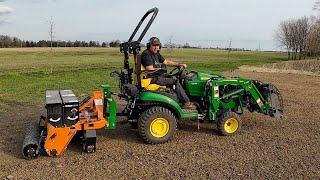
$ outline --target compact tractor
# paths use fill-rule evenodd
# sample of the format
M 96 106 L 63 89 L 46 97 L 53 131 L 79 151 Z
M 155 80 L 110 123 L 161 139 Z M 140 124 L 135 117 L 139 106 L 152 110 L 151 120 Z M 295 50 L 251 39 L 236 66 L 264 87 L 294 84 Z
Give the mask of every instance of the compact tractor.
M 145 70 L 141 63 L 140 53 L 141 49 L 140 43 L 157 15 L 158 9 L 153 7 L 142 18 L 127 42 L 120 44 L 120 52 L 124 54 L 124 68 L 119 71 L 114 71 L 109 75 L 119 78 L 119 93 L 111 93 L 109 85 L 102 85 L 103 91 L 94 91 L 92 97 L 88 97 L 79 102 L 72 90 L 52 90 L 46 91 L 46 113 L 40 116 L 39 124 L 32 125 L 28 128 L 23 145 L 23 154 L 25 158 L 32 159 L 41 154 L 46 154 L 50 156 L 57 156 L 62 155 L 70 141 L 77 137 L 80 141 L 85 152 L 92 153 L 96 151 L 96 130 L 101 128 L 110 129 L 116 129 L 116 116 L 125 116 L 127 120 L 147 143 L 154 144 L 164 143 L 171 139 L 176 131 L 177 121 L 190 120 L 215 122 L 219 133 L 226 136 L 238 133 L 241 127 L 240 115 L 244 113 L 245 108 L 252 112 L 262 113 L 278 119 L 283 118 L 283 106 L 282 97 L 278 89 L 273 85 L 254 80 L 237 77 L 225 77 L 219 74 L 207 74 L 196 71 L 188 72 L 179 66 L 169 72 L 162 69 L 153 71 Z M 192 102 L 198 106 L 196 110 L 183 109 L 178 99 L 173 87 L 166 87 L 151 83 L 151 77 L 161 76 L 177 78 L 180 82 Z M 116 102 L 112 99 L 113 94 L 127 101 L 127 105 L 121 112 L 117 114 Z M 146 17 L 152 15 L 137 41 L 132 41 Z M 130 68 L 129 54 L 133 54 L 134 66 Z

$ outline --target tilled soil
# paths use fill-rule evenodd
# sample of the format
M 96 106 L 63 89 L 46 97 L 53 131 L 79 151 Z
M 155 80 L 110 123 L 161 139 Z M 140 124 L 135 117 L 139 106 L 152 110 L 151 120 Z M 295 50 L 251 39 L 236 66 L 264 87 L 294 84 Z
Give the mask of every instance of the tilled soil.
M 270 82 L 277 86 L 284 98 L 285 114 L 286 118 L 282 120 L 277 120 L 261 114 L 247 112 L 241 117 L 243 124 L 241 132 L 234 136 L 225 137 L 218 135 L 215 124 L 210 123 L 200 124 L 200 130 L 197 129 L 197 122 L 185 122 L 180 125 L 173 139 L 166 144 L 154 145 L 148 145 L 143 142 L 136 131 L 128 124 L 118 124 L 116 130 L 108 131 L 102 129 L 98 131 L 97 144 L 97 152 L 93 154 L 82 153 L 80 146 L 76 144 L 70 144 L 62 157 L 52 157 L 42 156 L 35 160 L 29 161 L 23 159 L 21 149 L 26 126 L 32 122 L 36 122 L 43 107 L 13 107 L 10 113 L 2 114 L 0 130 L 0 179 L 19 179 L 129 179 L 320 179 L 320 125 L 319 120 L 320 112 L 319 108 L 320 102 L 320 77 L 292 74 L 245 72 L 226 72 L 225 76 L 238 76 Z

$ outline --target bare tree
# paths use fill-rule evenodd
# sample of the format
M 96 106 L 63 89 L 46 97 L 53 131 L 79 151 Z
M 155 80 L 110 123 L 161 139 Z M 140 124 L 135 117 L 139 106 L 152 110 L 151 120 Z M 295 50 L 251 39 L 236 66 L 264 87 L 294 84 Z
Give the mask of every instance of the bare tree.
M 170 36 L 166 43 L 165 42 L 165 46 L 168 50 L 170 54 L 173 50 L 175 46 L 172 40 L 173 40 L 173 35 L 170 35 Z
M 310 31 L 308 34 L 307 43 L 307 47 L 308 55 L 312 57 L 315 57 L 320 55 L 320 46 L 319 48 L 320 40 L 320 18 L 319 16 L 317 17 L 312 16 L 310 19 L 311 19 L 310 27 Z M 313 10 L 320 12 L 320 0 L 318 0 L 314 3 Z
M 297 44 L 299 52 L 299 59 L 305 58 L 306 57 L 305 53 L 307 44 L 307 40 L 308 34 L 310 31 L 311 26 L 310 21 L 308 17 L 304 16 L 305 17 L 300 18 L 296 21 L 297 35 Z
M 49 22 L 49 27 L 50 43 L 50 52 L 51 64 L 51 68 L 50 73 L 54 72 L 53 71 L 53 63 L 52 65 L 53 59 L 53 54 L 52 50 L 54 37 L 55 37 L 54 34 L 55 33 L 54 30 L 55 28 L 53 18 L 51 15 Z
M 311 57 L 315 57 L 319 55 L 320 53 L 320 46 L 319 48 L 320 40 L 320 24 L 318 20 L 314 17 L 313 16 L 310 20 L 310 30 L 307 37 L 306 47 L 307 55 Z
M 314 10 L 320 11 L 320 0 L 317 0 L 314 5 L 313 7 L 313 11 Z
M 274 40 L 275 40 L 278 47 L 285 47 L 288 53 L 288 60 L 290 57 L 290 52 L 291 48 L 290 35 L 289 21 L 282 21 L 279 25 L 279 26 L 274 35 Z
M 230 54 L 232 46 L 232 38 L 231 37 L 229 41 L 228 45 L 229 43 L 228 48 L 228 61 L 230 57 Z M 228 62 L 229 64 L 229 61 Z
M 292 53 L 292 59 L 296 60 L 297 58 L 297 56 L 299 48 L 299 36 L 298 31 L 299 33 L 297 22 L 297 20 L 291 20 L 289 24 L 289 26 L 290 30 L 289 28 L 290 35 L 289 33 L 290 37 L 291 47 L 290 46 Z
M 299 59 L 306 56 L 307 41 L 308 35 L 309 32 L 311 27 L 310 23 L 309 18 L 305 16 L 296 20 L 292 19 L 286 21 L 282 21 L 274 35 L 274 38 L 276 42 L 279 47 L 284 47 L 287 49 L 288 53 L 288 59 L 290 59 L 290 55 L 291 55 L 291 59 L 297 59 L 298 54 L 299 55 Z

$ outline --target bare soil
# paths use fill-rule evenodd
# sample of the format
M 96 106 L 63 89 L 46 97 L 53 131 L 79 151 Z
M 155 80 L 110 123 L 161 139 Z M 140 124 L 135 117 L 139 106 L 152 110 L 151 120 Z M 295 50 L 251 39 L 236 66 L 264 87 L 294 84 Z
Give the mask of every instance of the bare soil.
M 52 157 L 42 156 L 35 160 L 29 161 L 23 159 L 21 150 L 26 126 L 32 122 L 37 122 L 43 107 L 12 107 L 12 112 L 2 114 L 0 130 L 0 179 L 112 179 L 255 179 L 320 179 L 320 126 L 319 119 L 320 113 L 319 109 L 320 101 L 320 77 L 301 74 L 293 74 L 272 72 L 268 73 L 234 71 L 222 73 L 227 76 L 238 76 L 270 82 L 277 86 L 284 98 L 285 114 L 286 118 L 282 120 L 277 120 L 261 114 L 248 112 L 241 116 L 243 124 L 241 133 L 234 136 L 225 137 L 218 135 L 215 124 L 210 123 L 200 124 L 200 130 L 197 129 L 197 122 L 185 122 L 180 125 L 173 139 L 169 143 L 158 145 L 147 145 L 139 137 L 137 132 L 128 124 L 118 123 L 116 130 L 108 131 L 102 129 L 98 131 L 97 146 L 97 152 L 93 154 L 85 154 L 77 144 L 70 144 L 62 157 Z
M 296 60 L 292 61 L 287 61 L 279 63 L 263 64 L 265 65 L 259 66 L 249 66 L 245 65 L 239 67 L 239 71 L 252 72 L 262 72 L 277 73 L 296 74 L 300 74 L 314 76 L 320 76 L 320 60 Z

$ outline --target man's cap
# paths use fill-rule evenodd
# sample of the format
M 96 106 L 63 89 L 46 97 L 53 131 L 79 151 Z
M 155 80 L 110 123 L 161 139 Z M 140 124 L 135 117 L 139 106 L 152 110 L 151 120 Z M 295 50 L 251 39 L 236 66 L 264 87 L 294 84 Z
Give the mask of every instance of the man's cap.
M 160 45 L 161 44 L 159 38 L 155 37 L 152 37 L 150 40 L 150 44 L 153 45 Z

